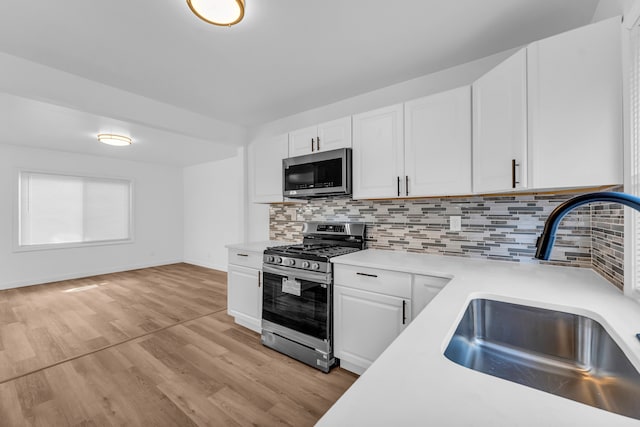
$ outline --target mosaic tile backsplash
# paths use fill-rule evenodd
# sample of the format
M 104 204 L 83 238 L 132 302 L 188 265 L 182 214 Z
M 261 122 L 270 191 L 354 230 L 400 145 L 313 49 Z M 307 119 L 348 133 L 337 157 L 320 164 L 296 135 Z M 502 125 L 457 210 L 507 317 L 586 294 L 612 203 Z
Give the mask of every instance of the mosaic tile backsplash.
M 550 262 L 533 260 L 536 240 L 543 228 L 545 219 L 555 207 L 576 194 L 562 195 L 531 195 L 481 196 L 400 200 L 352 200 L 346 197 L 319 198 L 296 204 L 271 204 L 270 209 L 270 239 L 293 241 L 302 241 L 302 223 L 308 221 L 361 222 L 367 223 L 366 239 L 367 247 L 372 248 L 482 258 L 518 262 L 539 262 L 593 268 L 615 285 L 622 289 L 623 269 L 623 208 L 616 204 L 595 204 L 578 208 L 567 215 L 560 225 Z M 449 231 L 449 216 L 461 216 L 462 227 L 460 232 Z

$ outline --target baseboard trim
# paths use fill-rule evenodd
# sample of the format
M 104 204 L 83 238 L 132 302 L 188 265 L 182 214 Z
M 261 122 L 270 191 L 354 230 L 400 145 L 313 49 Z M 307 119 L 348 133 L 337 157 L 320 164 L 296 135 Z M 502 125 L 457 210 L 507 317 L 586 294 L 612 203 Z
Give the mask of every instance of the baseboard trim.
M 192 259 L 184 259 L 183 262 L 194 265 L 202 267 L 216 270 L 220 271 L 227 272 L 227 265 L 222 265 L 215 263 L 209 263 L 205 261 Z
M 188 262 L 182 259 L 168 259 L 170 260 L 157 261 L 146 263 L 140 263 L 122 266 L 118 266 L 101 269 L 91 270 L 60 275 L 48 276 L 18 281 L 4 283 L 0 283 L 0 290 L 3 290 L 50 283 L 67 280 L 83 278 L 100 275 L 127 271 L 178 263 Z

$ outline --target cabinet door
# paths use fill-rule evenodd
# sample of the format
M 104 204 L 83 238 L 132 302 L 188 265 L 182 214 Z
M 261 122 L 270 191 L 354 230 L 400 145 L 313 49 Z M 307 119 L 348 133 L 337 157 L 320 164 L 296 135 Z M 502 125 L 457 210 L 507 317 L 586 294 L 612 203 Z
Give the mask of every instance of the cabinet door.
M 294 157 L 309 154 L 316 151 L 316 139 L 318 134 L 318 130 L 317 126 L 312 126 L 306 128 L 293 131 L 289 133 L 289 157 Z
M 334 334 L 335 356 L 348 364 L 350 370 L 359 373 L 364 372 L 404 329 L 411 319 L 411 301 L 405 299 L 338 286 L 334 286 Z
M 526 178 L 527 156 L 527 66 L 526 49 L 522 49 L 473 83 L 473 193 L 487 193 L 510 190 L 527 187 Z
M 287 157 L 288 151 L 287 136 L 286 134 L 264 140 L 257 140 L 250 144 L 248 150 L 248 171 L 251 201 L 255 203 L 274 203 L 283 201 L 282 178 L 282 160 Z
M 622 183 L 622 157 L 623 153 L 621 67 L 621 26 L 619 18 L 614 18 L 533 43 L 528 48 L 528 66 L 530 187 L 542 188 L 589 186 Z
M 403 112 L 403 104 L 392 106 L 353 116 L 353 199 L 398 197 L 404 190 Z
M 466 86 L 405 103 L 405 188 L 404 196 L 423 196 L 466 194 L 471 194 L 471 98 L 470 87 Z
M 236 322 L 257 332 L 261 332 L 262 291 L 260 270 L 229 264 L 228 269 L 228 273 L 227 277 L 228 287 L 227 293 L 228 301 L 228 314 L 235 317 Z
M 352 145 L 352 140 L 351 117 L 346 117 L 318 125 L 318 136 L 316 142 L 316 148 L 320 151 L 325 151 L 343 148 L 350 148 Z

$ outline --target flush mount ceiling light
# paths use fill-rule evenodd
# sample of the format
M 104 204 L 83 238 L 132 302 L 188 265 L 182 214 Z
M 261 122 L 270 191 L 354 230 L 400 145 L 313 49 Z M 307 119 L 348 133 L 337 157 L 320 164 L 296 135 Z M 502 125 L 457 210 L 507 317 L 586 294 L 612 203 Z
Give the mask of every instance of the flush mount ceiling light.
M 132 144 L 132 140 L 130 137 L 114 134 L 98 134 L 97 137 L 98 141 L 102 142 L 102 143 L 114 146 L 127 146 Z
M 204 21 L 217 26 L 231 26 L 240 22 L 244 18 L 245 0 L 187 0 L 187 4 L 194 14 Z

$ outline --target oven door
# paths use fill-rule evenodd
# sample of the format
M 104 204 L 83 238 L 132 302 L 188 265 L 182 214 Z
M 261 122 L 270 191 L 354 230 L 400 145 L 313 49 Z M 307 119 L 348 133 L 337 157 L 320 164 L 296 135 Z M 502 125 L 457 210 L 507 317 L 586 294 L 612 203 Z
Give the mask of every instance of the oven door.
M 331 330 L 331 274 L 304 271 L 280 266 L 263 265 L 263 305 L 262 316 L 263 320 L 324 342 L 329 341 Z

